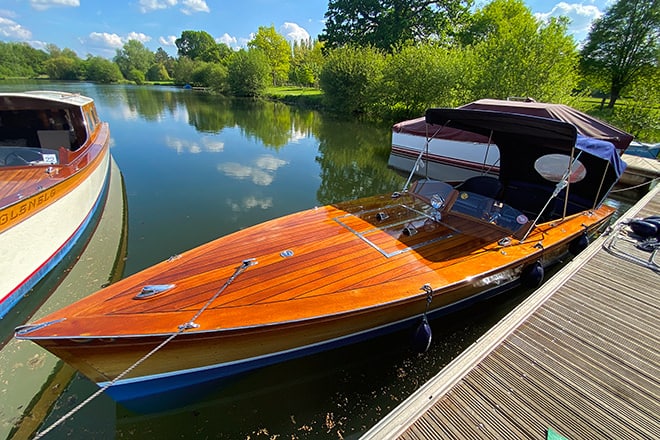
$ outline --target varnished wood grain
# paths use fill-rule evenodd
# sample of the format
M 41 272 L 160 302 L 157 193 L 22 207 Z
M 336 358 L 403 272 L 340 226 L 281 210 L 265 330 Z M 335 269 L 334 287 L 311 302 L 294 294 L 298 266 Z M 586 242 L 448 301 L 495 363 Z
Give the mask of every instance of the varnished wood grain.
M 107 380 L 120 372 L 193 317 L 226 282 L 243 260 L 253 257 L 258 264 L 247 268 L 196 320 L 198 328 L 187 330 L 154 357 L 154 361 L 132 372 L 132 376 L 217 364 L 294 348 L 344 336 L 420 315 L 426 307 L 426 295 L 420 288 L 427 283 L 434 289 L 432 310 L 476 294 L 501 282 L 488 277 L 500 273 L 511 279 L 517 278 L 525 265 L 564 253 L 572 239 L 580 235 L 585 227 L 597 227 L 613 213 L 613 208 L 603 207 L 593 213 L 568 217 L 561 223 L 539 225 L 522 244 L 514 239 L 509 246 L 498 245 L 497 240 L 505 235 L 502 229 L 481 221 L 467 221 L 450 215 L 409 237 L 401 233 L 407 221 L 422 217 L 407 207 L 424 210 L 418 201 L 406 195 L 397 199 L 382 196 L 308 210 L 245 229 L 201 246 L 125 279 L 36 323 L 61 319 L 65 320 L 31 332 L 28 336 L 79 368 L 94 380 Z M 145 284 L 171 284 L 177 286 L 170 291 L 146 300 L 133 299 Z M 374 213 L 383 209 L 400 216 L 403 222 L 391 217 L 382 223 Z M 77 338 L 93 338 L 88 343 L 68 342 Z M 294 252 L 289 258 L 280 255 L 285 249 Z

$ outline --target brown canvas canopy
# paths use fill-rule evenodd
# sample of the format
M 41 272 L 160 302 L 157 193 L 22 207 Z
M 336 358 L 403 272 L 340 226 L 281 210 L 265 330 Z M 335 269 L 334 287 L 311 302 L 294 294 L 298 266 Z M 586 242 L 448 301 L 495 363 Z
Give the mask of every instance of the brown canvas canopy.
M 570 123 L 576 127 L 578 133 L 591 138 L 608 141 L 614 144 L 617 149 L 621 151 L 625 150 L 633 139 L 631 135 L 597 119 L 563 104 L 554 104 L 535 102 L 498 100 L 492 99 L 483 99 L 462 106 L 461 109 L 484 110 L 528 115 L 558 120 Z M 426 137 L 432 137 L 470 142 L 487 143 L 489 139 L 483 135 L 447 127 L 437 133 L 439 127 L 427 125 L 425 117 L 401 122 L 394 125 L 392 130 L 398 133 L 408 134 Z

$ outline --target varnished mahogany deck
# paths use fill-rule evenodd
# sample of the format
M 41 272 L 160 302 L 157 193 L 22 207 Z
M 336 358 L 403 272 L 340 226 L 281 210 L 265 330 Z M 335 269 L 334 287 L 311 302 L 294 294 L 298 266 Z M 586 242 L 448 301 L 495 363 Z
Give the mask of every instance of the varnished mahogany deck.
M 265 326 L 344 314 L 406 301 L 418 302 L 415 308 L 421 310 L 426 296 L 420 287 L 428 283 L 438 293 L 432 305 L 443 305 L 456 299 L 453 293 L 462 288 L 475 292 L 474 281 L 510 264 L 517 272 L 525 262 L 542 258 L 544 251 L 536 244 L 542 241 L 546 247 L 582 230 L 583 224 L 598 223 L 611 213 L 611 208 L 602 208 L 590 217 L 579 215 L 564 221 L 562 233 L 543 225 L 523 243 L 515 243 L 504 248 L 493 241 L 503 235 L 486 222 L 472 222 L 462 231 L 430 220 L 423 215 L 423 205 L 407 196 L 396 200 L 383 196 L 352 203 L 318 208 L 278 219 L 237 232 L 163 262 L 113 285 L 98 294 L 61 310 L 56 315 L 67 320 L 31 333 L 32 338 L 42 334 L 57 337 L 163 334 L 174 331 L 194 315 L 223 285 L 244 259 L 255 258 L 257 264 L 247 269 L 210 306 L 196 321 L 201 327 L 190 332 Z M 360 213 L 370 212 L 376 208 L 404 212 L 407 220 L 425 222 L 416 235 L 406 236 L 402 231 L 405 221 L 393 228 L 394 217 L 380 226 L 375 217 L 360 218 Z M 146 284 L 171 284 L 177 286 L 166 293 L 144 300 L 133 299 Z M 292 257 L 282 256 L 283 251 L 292 251 Z M 421 214 L 411 214 L 409 207 L 416 209 Z M 370 244 L 361 236 L 365 234 L 370 237 Z

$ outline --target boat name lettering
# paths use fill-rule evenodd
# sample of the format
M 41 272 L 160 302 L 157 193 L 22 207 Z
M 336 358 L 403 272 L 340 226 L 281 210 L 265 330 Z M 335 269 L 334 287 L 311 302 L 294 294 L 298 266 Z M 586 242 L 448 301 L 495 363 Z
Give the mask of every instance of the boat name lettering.
M 54 197 L 57 191 L 54 187 L 50 190 L 42 193 L 37 196 L 28 199 L 4 213 L 0 214 L 0 226 L 5 225 L 23 216 L 28 214 L 37 209 Z

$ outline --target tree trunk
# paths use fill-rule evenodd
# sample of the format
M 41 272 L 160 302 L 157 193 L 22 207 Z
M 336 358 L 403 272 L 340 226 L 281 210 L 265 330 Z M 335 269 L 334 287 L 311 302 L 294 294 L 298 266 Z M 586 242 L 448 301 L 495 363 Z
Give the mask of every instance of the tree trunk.
M 610 99 L 608 103 L 608 108 L 613 110 L 615 103 L 620 96 L 621 89 L 622 89 L 621 85 L 617 84 L 612 84 L 611 88 Z

